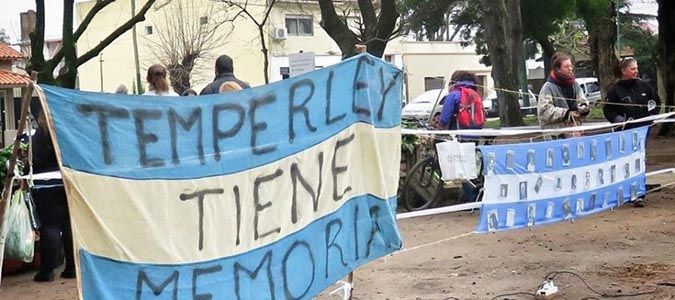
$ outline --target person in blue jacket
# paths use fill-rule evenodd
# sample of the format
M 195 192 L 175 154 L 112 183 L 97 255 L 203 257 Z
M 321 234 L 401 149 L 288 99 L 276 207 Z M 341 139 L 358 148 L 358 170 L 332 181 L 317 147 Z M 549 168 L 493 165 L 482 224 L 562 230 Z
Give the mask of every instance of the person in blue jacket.
M 461 92 L 461 88 L 470 88 L 477 91 L 476 82 L 476 77 L 472 72 L 458 70 L 454 72 L 448 85 L 449 93 L 444 100 L 440 118 L 440 125 L 441 129 L 447 129 L 452 130 L 459 129 L 456 119 L 457 113 L 459 109 L 459 105 Z

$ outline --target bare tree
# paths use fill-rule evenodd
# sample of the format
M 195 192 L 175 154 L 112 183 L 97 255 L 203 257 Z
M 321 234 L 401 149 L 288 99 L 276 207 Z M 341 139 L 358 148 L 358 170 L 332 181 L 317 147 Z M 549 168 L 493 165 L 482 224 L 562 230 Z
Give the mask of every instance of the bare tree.
M 74 0 L 63 0 L 63 34 L 61 47 L 50 60 L 46 60 L 43 54 L 45 26 L 45 0 L 36 0 L 36 30 L 30 34 L 31 42 L 31 56 L 28 67 L 29 71 L 38 71 L 38 82 L 58 85 L 63 87 L 74 88 L 77 76 L 78 67 L 95 57 L 106 47 L 123 34 L 132 28 L 134 24 L 144 21 L 146 13 L 156 0 L 148 0 L 135 15 L 119 26 L 95 46 L 82 54 L 77 55 L 76 44 L 95 16 L 104 8 L 117 0 L 97 0 L 74 32 L 73 28 Z M 54 78 L 54 70 L 63 59 L 65 64 L 58 77 Z
M 261 51 L 263 55 L 264 62 L 263 69 L 265 84 L 269 83 L 269 59 L 268 54 L 269 50 L 267 46 L 265 38 L 266 34 L 264 27 L 269 19 L 270 13 L 276 2 L 276 0 L 268 0 L 263 13 L 259 20 L 254 16 L 251 10 L 248 9 L 248 0 L 243 1 L 222 0 L 222 2 L 237 9 L 234 16 L 231 20 L 233 21 L 242 16 L 248 19 L 257 27 L 259 36 Z
M 318 0 L 322 18 L 321 26 L 338 45 L 342 53 L 343 59 L 358 54 L 355 48 L 355 44 L 365 44 L 369 53 L 378 57 L 382 57 L 388 41 L 402 32 L 401 28 L 396 26 L 400 15 L 395 0 L 384 0 L 376 1 L 360 0 L 357 2 L 359 11 L 361 14 L 361 28 L 360 33 L 356 33 L 349 28 L 343 17 L 338 15 L 334 2 L 330 0 Z
M 147 39 L 151 42 L 149 47 L 155 58 L 165 64 L 168 70 L 171 84 L 175 91 L 180 94 L 192 86 L 191 77 L 193 69 L 198 60 L 209 57 L 214 49 L 222 45 L 232 32 L 232 28 L 226 28 L 225 24 L 230 24 L 227 18 L 217 13 L 218 9 L 212 5 L 203 6 L 192 1 L 173 1 L 162 7 L 163 14 L 162 23 L 157 26 L 157 39 Z
M 0 28 L 0 43 L 8 43 L 10 42 L 10 38 L 8 34 L 7 34 L 5 29 L 4 28 Z

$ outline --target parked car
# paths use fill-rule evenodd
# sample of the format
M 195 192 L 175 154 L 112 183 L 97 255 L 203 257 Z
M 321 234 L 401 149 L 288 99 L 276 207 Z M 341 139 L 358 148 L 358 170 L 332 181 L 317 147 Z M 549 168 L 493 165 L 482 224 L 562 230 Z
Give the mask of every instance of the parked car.
M 443 101 L 448 93 L 447 89 L 433 89 L 420 94 L 402 108 L 402 119 L 423 120 L 427 120 L 431 114 L 435 103 L 439 102 L 435 109 L 436 112 L 441 111 Z
M 592 104 L 599 102 L 601 99 L 601 93 L 597 78 L 593 77 L 587 77 L 585 78 L 576 78 L 576 81 L 580 86 L 588 101 Z
M 488 117 L 497 117 L 499 113 L 498 112 L 498 99 L 496 91 L 492 91 L 483 101 L 483 105 L 486 110 Z M 519 104 L 521 108 L 521 114 L 531 114 L 536 113 L 537 105 L 537 96 L 530 90 L 528 90 L 530 106 L 524 108 L 524 102 L 523 97 L 519 97 Z

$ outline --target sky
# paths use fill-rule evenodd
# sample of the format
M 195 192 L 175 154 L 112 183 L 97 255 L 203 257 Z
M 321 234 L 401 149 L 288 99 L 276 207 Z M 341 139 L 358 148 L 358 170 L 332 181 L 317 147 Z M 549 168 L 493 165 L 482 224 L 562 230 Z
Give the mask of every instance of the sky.
M 18 42 L 20 35 L 20 21 L 19 13 L 31 9 L 35 9 L 35 0 L 0 0 L 2 2 L 2 9 L 0 9 L 0 28 L 4 28 L 10 37 L 12 43 Z M 57 38 L 61 36 L 61 29 L 60 25 L 63 13 L 63 2 L 58 0 L 45 0 L 45 10 L 46 26 L 45 31 L 47 39 L 52 38 Z M 631 4 L 631 12 L 638 13 L 651 14 L 656 15 L 658 7 L 655 0 L 630 0 Z M 87 0 L 76 0 L 76 2 L 82 2 Z M 117 0 L 120 1 L 129 1 L 127 0 Z
M 31 9 L 35 10 L 35 0 L 0 0 L 2 2 L 2 9 L 0 9 L 0 28 L 4 28 L 10 37 L 12 43 L 16 43 L 20 38 L 20 13 Z M 60 25 L 62 21 L 63 11 L 63 2 L 56 0 L 45 0 L 45 22 L 46 20 L 45 36 L 47 39 L 52 38 L 57 38 L 61 36 L 61 30 Z

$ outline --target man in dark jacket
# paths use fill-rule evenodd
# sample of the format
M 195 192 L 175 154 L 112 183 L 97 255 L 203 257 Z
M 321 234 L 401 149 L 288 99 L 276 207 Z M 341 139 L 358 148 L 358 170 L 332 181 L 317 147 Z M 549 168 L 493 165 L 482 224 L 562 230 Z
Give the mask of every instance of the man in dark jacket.
M 38 215 L 42 224 L 40 228 L 40 256 L 41 260 L 39 270 L 34 277 L 34 281 L 41 282 L 52 281 L 54 277 L 53 270 L 61 264 L 61 249 L 65 250 L 65 268 L 61 274 L 61 278 L 76 278 L 72 235 L 65 190 L 61 179 L 47 179 L 45 180 L 35 180 L 31 192 L 36 204 Z M 43 113 L 38 120 L 39 125 L 33 137 L 33 172 L 42 173 L 59 170 L 58 163 L 46 122 Z
M 233 62 L 232 58 L 227 55 L 221 55 L 216 61 L 215 66 L 215 70 L 216 76 L 213 82 L 209 84 L 201 91 L 200 95 L 215 94 L 219 94 L 219 89 L 222 84 L 227 81 L 233 81 L 237 83 L 244 89 L 250 88 L 250 85 L 246 82 L 240 80 L 234 76 L 233 71 Z
M 618 123 L 626 121 L 630 119 L 638 119 L 659 113 L 660 101 L 658 94 L 654 92 L 650 86 L 638 77 L 638 66 L 636 60 L 632 58 L 626 58 L 621 63 L 621 78 L 609 91 L 607 95 L 607 103 L 602 109 L 607 120 L 613 123 Z

